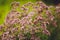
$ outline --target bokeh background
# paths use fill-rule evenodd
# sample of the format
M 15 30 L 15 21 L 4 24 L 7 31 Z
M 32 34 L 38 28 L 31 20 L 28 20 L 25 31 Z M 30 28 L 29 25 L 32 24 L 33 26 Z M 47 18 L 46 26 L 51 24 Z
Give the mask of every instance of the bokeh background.
M 2 24 L 3 23 L 5 18 L 7 14 L 10 10 L 11 8 L 10 4 L 12 3 L 10 2 L 16 1 L 20 2 L 20 5 L 24 5 L 23 4 L 28 2 L 31 1 L 32 2 L 36 2 L 38 0 L 0 0 L 0 24 Z

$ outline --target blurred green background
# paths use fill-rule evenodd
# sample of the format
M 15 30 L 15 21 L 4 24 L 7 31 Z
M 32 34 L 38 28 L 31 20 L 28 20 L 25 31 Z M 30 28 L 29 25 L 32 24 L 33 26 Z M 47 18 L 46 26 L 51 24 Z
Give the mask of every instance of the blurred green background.
M 4 23 L 4 20 L 6 16 L 10 10 L 11 8 L 10 4 L 14 1 L 20 2 L 20 5 L 22 5 L 26 3 L 31 1 L 32 2 L 36 2 L 38 0 L 0 0 L 0 24 Z

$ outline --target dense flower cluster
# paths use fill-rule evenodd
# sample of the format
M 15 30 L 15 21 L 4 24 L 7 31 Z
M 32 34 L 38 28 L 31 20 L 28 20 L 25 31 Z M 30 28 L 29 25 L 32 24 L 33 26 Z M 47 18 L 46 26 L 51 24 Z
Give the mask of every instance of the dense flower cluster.
M 12 8 L 10 12 L 9 12 L 7 16 L 4 24 L 2 25 L 0 25 L 0 30 L 2 33 L 0 37 L 0 40 L 41 40 L 41 38 L 35 35 L 35 33 L 39 33 L 38 32 L 43 34 L 50 35 L 51 35 L 49 30 L 47 28 L 48 26 L 47 25 L 51 24 L 56 27 L 57 27 L 56 21 L 54 15 L 51 14 L 53 14 L 49 9 L 52 7 L 48 6 L 42 2 L 41 1 L 39 2 L 33 3 L 29 2 L 26 4 L 25 4 L 21 7 L 20 8 L 20 12 L 15 9 L 18 7 L 19 7 L 19 2 L 14 2 L 11 4 Z M 59 10 L 60 13 L 60 9 L 57 8 L 57 10 Z M 28 39 L 28 33 L 30 35 Z M 58 12 L 59 11 L 57 11 L 57 12 Z

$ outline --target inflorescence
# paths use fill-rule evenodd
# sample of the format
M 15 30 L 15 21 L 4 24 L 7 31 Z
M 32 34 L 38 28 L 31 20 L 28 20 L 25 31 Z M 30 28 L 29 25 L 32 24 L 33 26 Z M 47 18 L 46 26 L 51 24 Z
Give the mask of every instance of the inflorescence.
M 42 39 L 34 34 L 39 33 L 45 34 L 49 36 L 51 35 L 51 34 L 47 27 L 49 27 L 47 26 L 51 24 L 55 27 L 57 27 L 56 21 L 57 22 L 55 19 L 55 15 L 53 15 L 52 11 L 50 9 L 54 7 L 52 6 L 48 6 L 42 2 L 40 1 L 41 2 L 37 2 L 35 3 L 29 2 L 25 4 L 21 7 L 19 8 L 20 4 L 18 3 L 20 2 L 14 2 L 11 4 L 12 8 L 10 12 L 8 14 L 4 23 L 5 24 L 0 25 L 0 30 L 2 34 L 0 36 L 0 40 L 42 40 Z M 53 11 L 56 11 L 58 13 L 59 11 L 60 13 L 60 11 L 59 7 L 55 7 L 57 8 Z M 21 10 L 19 11 L 17 11 L 16 8 L 18 8 Z M 28 33 L 30 35 L 28 39 Z M 56 10 L 56 9 L 57 9 L 58 10 Z

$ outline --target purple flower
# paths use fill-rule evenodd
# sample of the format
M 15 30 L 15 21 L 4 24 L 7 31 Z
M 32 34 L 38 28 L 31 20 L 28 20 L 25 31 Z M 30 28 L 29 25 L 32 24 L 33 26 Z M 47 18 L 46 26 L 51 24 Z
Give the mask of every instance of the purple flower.
M 42 31 L 44 32 L 43 33 L 47 35 L 50 35 L 50 32 L 46 29 Z
M 44 31 L 47 27 L 45 22 L 44 21 L 41 25 L 41 27 Z
M 53 26 L 57 27 L 57 23 L 58 22 L 54 21 L 52 22 Z
M 60 7 L 58 5 L 56 8 L 56 12 L 59 13 L 60 13 Z

